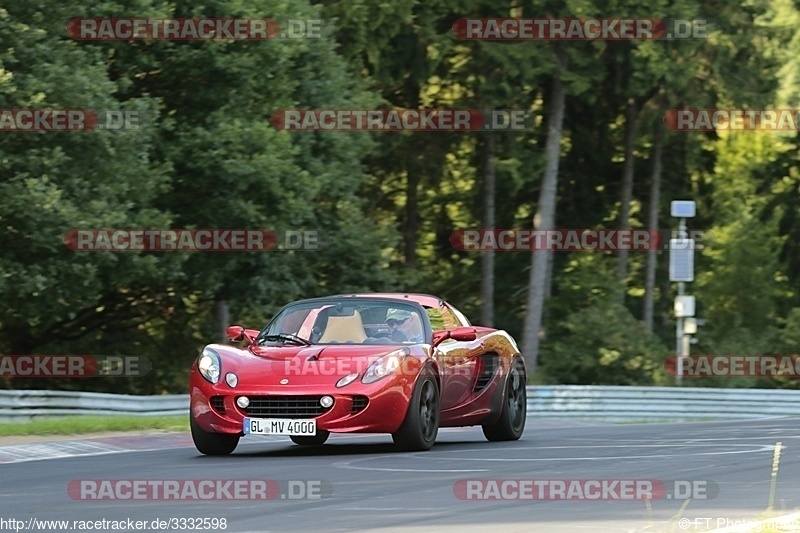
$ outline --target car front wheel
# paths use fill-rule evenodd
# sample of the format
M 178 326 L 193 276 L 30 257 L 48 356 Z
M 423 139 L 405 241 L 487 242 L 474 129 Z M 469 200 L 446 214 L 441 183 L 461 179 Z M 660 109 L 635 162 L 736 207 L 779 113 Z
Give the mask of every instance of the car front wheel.
M 394 443 L 401 449 L 409 451 L 424 451 L 430 449 L 435 442 L 438 433 L 440 416 L 439 390 L 435 379 L 429 375 L 422 375 L 415 386 L 407 414 L 403 423 L 398 431 L 392 435 Z
M 207 455 L 218 456 L 231 454 L 237 446 L 240 438 L 239 435 L 224 434 L 207 432 L 202 429 L 197 422 L 192 414 L 190 414 L 190 426 L 192 438 L 195 446 L 200 453 Z

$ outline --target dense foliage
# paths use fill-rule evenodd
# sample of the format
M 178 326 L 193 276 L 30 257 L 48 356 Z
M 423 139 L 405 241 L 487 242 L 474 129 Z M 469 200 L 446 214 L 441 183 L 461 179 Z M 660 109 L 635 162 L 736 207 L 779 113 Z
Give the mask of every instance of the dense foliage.
M 455 229 L 484 227 L 490 210 L 496 228 L 531 228 L 542 209 L 541 185 L 548 163 L 548 112 L 563 96 L 554 213 L 556 228 L 648 227 L 651 207 L 657 208 L 658 229 L 673 228 L 669 200 L 695 198 L 699 210 L 691 229 L 704 230 L 704 247 L 697 255 L 697 280 L 687 286 L 707 324 L 700 329 L 694 353 L 735 354 L 797 354 L 800 341 L 800 141 L 794 132 L 666 132 L 661 117 L 670 108 L 787 108 L 800 103 L 800 15 L 790 0 L 689 2 L 579 1 L 488 2 L 484 0 L 227 0 L 24 0 L 0 7 L 0 108 L 137 109 L 151 118 L 137 130 L 0 134 L 0 354 L 141 354 L 155 366 L 148 379 L 0 380 L 8 388 L 65 388 L 140 393 L 183 392 L 190 364 L 203 344 L 220 339 L 219 309 L 229 309 L 229 322 L 258 328 L 283 304 L 295 298 L 364 290 L 425 292 L 445 296 L 476 322 L 482 315 L 522 340 L 529 300 L 531 253 L 502 251 L 493 255 L 493 275 L 479 253 L 454 250 L 448 238 Z M 662 363 L 674 350 L 673 285 L 667 279 L 667 252 L 658 252 L 654 285 L 647 288 L 645 253 L 559 252 L 549 255 L 552 266 L 545 283 L 531 291 L 545 298 L 535 381 L 588 384 L 671 384 Z M 324 236 L 319 250 L 258 253 L 155 253 L 73 252 L 63 244 L 63 235 L 72 228 L 170 228 L 312 229 Z M 614 17 L 712 19 L 716 25 L 706 40 L 654 41 L 493 42 L 457 40 L 451 26 L 460 17 Z M 269 118 L 279 109 L 374 109 L 379 107 L 529 110 L 535 120 L 530 130 L 511 132 L 292 132 L 275 129 Z M 331 28 L 321 38 L 261 41 L 75 41 L 64 30 L 70 18 L 120 16 L 160 18 L 221 17 L 328 20 Z M 701 384 L 796 388 L 795 380 L 750 379 Z M 659 201 L 651 202 L 656 145 L 661 152 Z M 495 207 L 487 205 L 487 178 L 491 173 Z M 653 295 L 652 320 L 647 319 L 646 294 Z

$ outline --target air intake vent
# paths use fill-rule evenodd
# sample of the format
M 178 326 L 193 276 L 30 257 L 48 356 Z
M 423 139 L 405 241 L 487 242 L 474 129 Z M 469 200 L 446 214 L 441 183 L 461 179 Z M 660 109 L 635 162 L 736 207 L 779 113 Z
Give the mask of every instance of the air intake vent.
M 299 419 L 310 418 L 314 418 L 321 415 L 330 410 L 330 407 L 326 408 L 320 405 L 320 399 L 323 396 L 248 396 L 250 403 L 244 410 L 248 416 L 279 418 L 295 418 Z
M 356 414 L 361 411 L 365 409 L 368 403 L 368 398 L 365 396 L 352 396 L 352 405 L 351 409 L 350 414 Z
M 499 363 L 499 359 L 497 354 L 487 354 L 480 357 L 478 361 L 478 375 L 473 392 L 476 393 L 484 389 L 491 381 L 495 373 Z
M 220 414 L 225 414 L 226 410 L 225 409 L 224 400 L 224 396 L 213 396 L 210 400 L 211 407 Z

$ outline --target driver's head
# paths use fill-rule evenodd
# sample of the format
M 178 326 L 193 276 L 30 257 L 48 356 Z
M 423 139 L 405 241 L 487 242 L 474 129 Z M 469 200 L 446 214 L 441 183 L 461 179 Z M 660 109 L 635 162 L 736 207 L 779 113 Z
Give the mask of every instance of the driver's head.
M 397 309 L 393 309 L 387 314 L 386 323 L 391 329 L 393 331 L 399 331 L 409 339 L 416 337 L 421 333 L 417 330 L 416 325 L 411 312 Z

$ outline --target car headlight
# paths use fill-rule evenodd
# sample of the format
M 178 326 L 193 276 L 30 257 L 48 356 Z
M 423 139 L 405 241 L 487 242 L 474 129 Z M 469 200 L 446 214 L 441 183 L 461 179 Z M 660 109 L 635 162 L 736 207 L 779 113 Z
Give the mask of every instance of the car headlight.
M 337 384 L 336 382 L 336 387 L 339 388 L 343 387 L 349 384 L 354 381 L 358 377 L 359 373 L 352 373 L 345 376 L 338 380 Z
M 403 359 L 410 353 L 408 349 L 404 348 L 390 353 L 383 356 L 371 364 L 362 378 L 362 383 L 369 384 L 377 381 L 385 377 L 393 372 L 400 367 Z
M 218 383 L 221 375 L 221 362 L 218 354 L 209 348 L 204 348 L 197 361 L 197 366 L 200 373 L 206 380 L 213 384 Z

